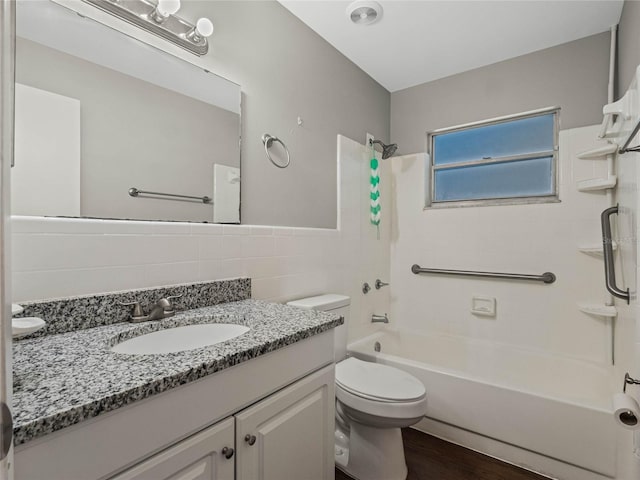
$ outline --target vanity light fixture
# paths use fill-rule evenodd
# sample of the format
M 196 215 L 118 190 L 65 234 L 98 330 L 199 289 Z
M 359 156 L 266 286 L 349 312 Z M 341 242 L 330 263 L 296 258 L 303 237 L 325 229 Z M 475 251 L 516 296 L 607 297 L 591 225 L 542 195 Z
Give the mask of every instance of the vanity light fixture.
M 180 0 L 158 0 L 157 6 L 152 13 L 151 17 L 155 22 L 160 24 L 165 22 L 169 16 L 176 14 L 181 7 Z
M 206 18 L 200 18 L 195 25 L 175 15 L 180 8 L 180 0 L 158 0 L 156 4 L 146 0 L 82 0 L 86 3 L 90 4 L 127 22 L 143 29 L 175 44 L 198 56 L 204 55 L 208 52 L 209 44 L 207 38 L 212 35 L 214 29 L 211 21 Z

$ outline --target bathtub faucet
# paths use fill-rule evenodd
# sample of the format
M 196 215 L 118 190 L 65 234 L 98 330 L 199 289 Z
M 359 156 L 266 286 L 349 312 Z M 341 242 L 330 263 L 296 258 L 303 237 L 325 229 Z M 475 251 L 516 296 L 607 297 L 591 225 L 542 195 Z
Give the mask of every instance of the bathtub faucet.
M 385 312 L 384 316 L 380 315 L 373 314 L 371 320 L 372 323 L 383 323 L 388 324 L 389 322 L 389 320 L 387 315 Z

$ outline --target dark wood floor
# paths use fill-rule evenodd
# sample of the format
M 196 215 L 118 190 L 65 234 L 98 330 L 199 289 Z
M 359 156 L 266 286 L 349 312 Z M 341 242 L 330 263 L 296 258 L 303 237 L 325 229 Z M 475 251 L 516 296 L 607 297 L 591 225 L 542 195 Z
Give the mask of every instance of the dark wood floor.
M 408 472 L 407 480 L 548 480 L 547 478 L 462 447 L 455 445 L 413 429 L 403 429 L 403 436 Z M 349 476 L 336 469 L 336 480 L 350 480 Z

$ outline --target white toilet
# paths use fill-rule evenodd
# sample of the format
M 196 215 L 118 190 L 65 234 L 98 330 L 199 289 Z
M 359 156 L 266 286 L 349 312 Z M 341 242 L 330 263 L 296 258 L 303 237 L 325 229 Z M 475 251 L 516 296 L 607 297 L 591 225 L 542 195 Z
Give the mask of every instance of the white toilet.
M 337 467 L 358 480 L 405 480 L 407 471 L 400 428 L 415 424 L 425 416 L 427 401 L 424 385 L 417 379 L 404 371 L 389 366 L 360 360 L 354 357 L 346 358 L 346 353 L 350 298 L 342 295 L 328 294 L 292 301 L 287 304 L 295 307 L 331 312 L 344 316 L 345 324 L 335 329 L 334 354 L 336 365 L 336 398 L 335 459 Z

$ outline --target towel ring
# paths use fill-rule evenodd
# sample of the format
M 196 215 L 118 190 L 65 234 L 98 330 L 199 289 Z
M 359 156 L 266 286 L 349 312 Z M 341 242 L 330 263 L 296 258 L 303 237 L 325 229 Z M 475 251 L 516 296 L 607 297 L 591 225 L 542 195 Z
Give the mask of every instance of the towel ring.
M 267 158 L 271 161 L 272 164 L 279 168 L 285 168 L 289 166 L 290 162 L 290 154 L 288 149 L 286 145 L 280 139 L 269 134 L 265 133 L 262 137 L 262 141 L 264 145 Z M 270 154 L 269 149 L 272 146 L 273 142 L 277 142 L 281 144 L 284 149 L 286 153 L 287 157 L 286 163 L 283 165 L 276 163 L 273 159 Z

